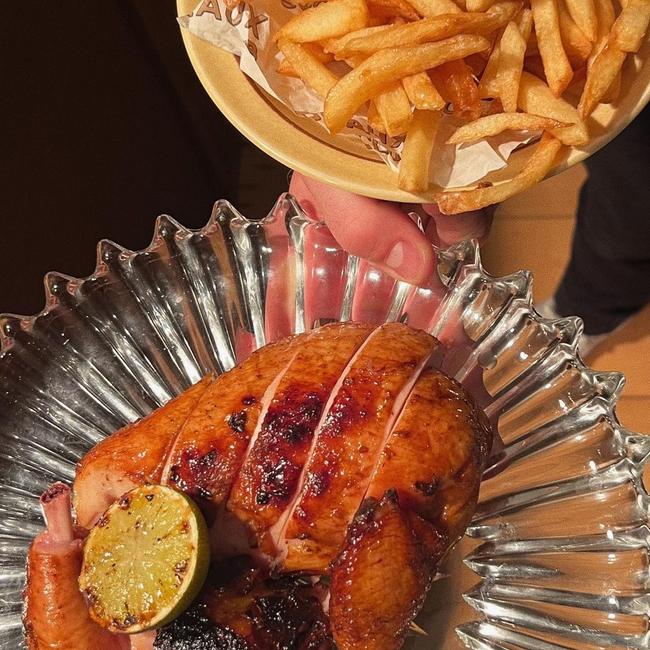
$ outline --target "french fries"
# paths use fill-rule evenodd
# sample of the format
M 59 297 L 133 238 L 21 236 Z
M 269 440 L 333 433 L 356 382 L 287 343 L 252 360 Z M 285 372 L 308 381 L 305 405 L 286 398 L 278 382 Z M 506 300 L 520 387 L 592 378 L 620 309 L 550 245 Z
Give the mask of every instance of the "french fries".
M 508 130 L 549 131 L 567 126 L 567 124 L 553 119 L 532 114 L 511 112 L 513 113 L 501 113 L 485 116 L 458 128 L 447 141 L 448 144 L 460 144 L 478 141 L 485 138 L 497 135 Z
M 610 42 L 600 51 L 590 66 L 585 85 L 578 107 L 578 112 L 583 119 L 590 115 L 597 104 L 603 99 L 619 73 L 626 57 L 626 53 L 618 48 L 615 43 Z
M 420 72 L 420 73 L 403 78 L 402 83 L 405 91 L 410 101 L 416 109 L 434 111 L 444 109 L 446 102 L 440 94 L 426 72 Z
M 274 37 L 276 41 L 289 41 L 299 43 L 320 41 L 339 36 L 351 31 L 365 27 L 368 20 L 368 8 L 365 0 L 331 0 L 312 8 L 304 10 L 281 28 Z
M 454 112 L 470 119 L 476 119 L 480 114 L 481 108 L 477 85 L 473 78 L 471 68 L 462 60 L 454 60 L 446 63 L 432 70 L 430 74 L 436 86 L 440 91 L 444 99 L 453 104 Z
M 451 0 L 410 0 L 410 4 L 414 7 L 419 14 L 424 17 L 432 17 L 444 14 L 459 13 L 461 11 L 457 4 Z
M 449 14 L 405 24 L 393 26 L 389 29 L 346 42 L 339 50 L 340 55 L 345 56 L 355 53 L 361 53 L 370 54 L 388 48 L 395 48 L 429 42 L 439 41 L 462 33 L 473 34 L 480 34 L 492 31 L 505 25 L 516 13 L 519 3 L 511 2 L 505 2 L 484 13 L 465 13 Z
M 524 169 L 510 181 L 497 185 L 486 187 L 479 187 L 473 190 L 441 192 L 434 197 L 442 214 L 455 214 L 477 210 L 490 205 L 501 202 L 543 180 L 553 166 L 555 160 L 562 147 L 562 143 L 551 135 L 545 133 Z
M 559 15 L 556 0 L 531 0 L 531 5 L 534 21 L 539 51 L 541 56 L 548 85 L 556 96 L 560 96 L 568 86 L 573 76 L 573 72 L 562 43 L 559 22 Z
M 339 50 L 342 56 L 359 53 L 371 54 L 387 48 L 394 48 L 441 40 L 465 32 L 472 33 L 477 27 L 492 22 L 485 14 L 457 14 L 445 15 L 405 24 L 392 26 L 388 29 L 381 32 L 367 35 L 347 41 Z
M 295 74 L 316 91 L 321 97 L 325 98 L 338 81 L 336 75 L 327 68 L 318 58 L 314 53 L 301 44 L 281 40 L 278 44 L 279 49 L 284 55 L 286 60 Z
M 397 82 L 387 90 L 376 96 L 374 102 L 377 110 L 385 127 L 386 133 L 390 136 L 397 136 L 405 134 L 411 119 L 411 106 L 408 98 L 401 83 Z
M 377 109 L 375 102 L 371 101 L 369 104 L 367 115 L 368 122 L 372 129 L 379 133 L 386 134 L 386 128 L 380 115 Z
M 467 12 L 478 12 L 485 11 L 493 5 L 495 0 L 467 0 L 466 2 Z
M 395 16 L 410 20 L 419 20 L 419 15 L 412 5 L 404 0 L 367 0 L 370 12 L 379 9 L 382 13 L 384 12 L 389 16 Z
M 567 0 L 567 7 L 570 14 L 574 21 L 580 28 L 588 39 L 592 42 L 596 41 L 598 32 L 596 11 L 595 7 L 594 0 Z
M 322 42 L 324 51 L 332 54 L 339 60 L 344 58 L 345 50 L 346 45 L 351 41 L 357 38 L 362 38 L 373 34 L 377 34 L 391 28 L 391 25 L 381 25 L 377 26 L 367 27 L 361 29 L 352 31 L 339 37 L 326 39 Z
M 582 146 L 588 142 L 588 136 L 587 129 L 577 109 L 564 99 L 556 97 L 545 83 L 537 77 L 525 71 L 521 75 L 518 99 L 518 107 L 525 112 L 553 119 L 571 125 L 552 130 L 552 134 L 565 144 L 572 146 Z
M 416 110 L 414 114 L 405 139 L 399 171 L 398 182 L 401 188 L 411 192 L 422 192 L 428 188 L 429 180 L 429 166 L 435 138 L 440 116 L 440 112 L 421 110 Z
M 549 172 L 563 146 L 582 147 L 589 142 L 588 118 L 599 103 L 617 102 L 621 89 L 622 70 L 627 55 L 640 49 L 650 22 L 650 0 L 590 0 L 328 0 L 299 12 L 275 34 L 276 43 L 284 58 L 278 62 L 278 73 L 299 78 L 324 98 L 323 122 L 333 135 L 346 127 L 359 128 L 355 114 L 363 115 L 375 134 L 381 134 L 390 148 L 391 156 L 399 162 L 398 184 L 401 189 L 421 195 L 430 191 L 430 162 L 437 135 L 439 147 L 466 146 L 510 131 L 541 133 L 541 138 L 524 169 L 508 182 L 493 185 L 481 182 L 475 189 L 443 191 L 435 194 L 442 211 L 448 214 L 477 209 L 502 200 L 538 182 Z M 440 136 L 438 126 L 448 111 L 458 125 L 445 144 Z M 584 88 L 578 101 L 568 101 L 563 95 L 570 84 L 573 90 L 565 96 L 573 98 L 584 80 Z
M 515 112 L 517 108 L 517 101 L 521 75 L 523 70 L 526 42 L 520 32 L 516 23 L 512 21 L 506 26 L 499 45 L 499 61 L 496 80 L 498 94 L 505 112 Z
M 422 44 L 409 47 L 384 49 L 375 53 L 341 79 L 332 89 L 325 100 L 324 113 L 324 120 L 331 133 L 339 132 L 359 107 L 385 90 L 394 82 L 410 75 L 424 71 L 483 50 L 489 47 L 489 42 L 481 36 L 460 35 L 439 42 Z
M 499 67 L 500 49 L 500 42 L 503 32 L 499 33 L 489 57 L 478 86 L 479 97 L 483 99 L 490 98 L 495 98 L 499 96 L 497 80 L 497 76 Z
M 640 48 L 644 36 L 647 30 L 650 19 L 650 0 L 629 0 L 614 23 L 611 34 L 611 41 L 615 47 L 624 52 L 637 52 Z
M 574 21 L 567 9 L 564 0 L 558 0 L 559 20 L 559 24 L 562 42 L 569 60 L 574 67 L 579 67 L 591 54 L 593 47 L 592 43 Z

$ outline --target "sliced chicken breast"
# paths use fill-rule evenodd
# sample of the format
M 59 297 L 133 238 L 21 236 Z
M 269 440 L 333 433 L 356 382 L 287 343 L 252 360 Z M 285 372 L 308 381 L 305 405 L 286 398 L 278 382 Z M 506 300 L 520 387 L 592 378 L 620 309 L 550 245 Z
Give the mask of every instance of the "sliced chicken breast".
M 175 440 L 162 473 L 162 482 L 179 488 L 195 499 L 206 513 L 213 516 L 218 508 L 226 499 L 248 449 L 259 419 L 265 408 L 265 396 L 270 386 L 284 370 L 298 350 L 297 344 L 305 335 L 281 340 L 256 351 L 242 364 L 219 376 L 202 397 Z
M 156 410 L 148 416 L 118 431 L 99 443 L 84 456 L 78 465 L 74 485 L 74 501 L 77 523 L 84 528 L 90 528 L 112 502 L 131 489 L 148 482 L 158 483 L 172 442 L 214 378 L 206 377 L 179 396 Z
M 285 528 L 277 535 L 282 548 L 286 543 L 286 556 L 283 563 L 284 570 L 323 573 L 343 542 L 347 528 L 365 495 L 371 475 L 394 423 L 414 383 L 438 343 L 429 335 L 398 323 L 390 323 L 375 330 L 352 359 L 335 386 L 321 423 L 317 430 L 309 459 L 305 467 L 300 493 L 292 507 Z
M 373 326 L 351 323 L 337 323 L 314 330 L 303 341 L 296 355 L 286 369 L 267 407 L 266 414 L 250 450 L 234 483 L 227 508 L 251 528 L 263 549 L 273 554 L 275 550 L 266 533 L 283 515 L 293 500 L 312 442 L 314 432 L 332 390 L 350 359 L 372 331 Z
M 436 526 L 452 542 L 464 531 L 475 508 L 481 476 L 490 450 L 492 435 L 486 418 L 475 406 L 465 391 L 457 382 L 435 369 L 426 369 L 415 384 L 380 456 L 379 462 L 373 473 L 366 495 L 380 500 L 387 490 L 396 490 L 402 508 L 413 511 Z

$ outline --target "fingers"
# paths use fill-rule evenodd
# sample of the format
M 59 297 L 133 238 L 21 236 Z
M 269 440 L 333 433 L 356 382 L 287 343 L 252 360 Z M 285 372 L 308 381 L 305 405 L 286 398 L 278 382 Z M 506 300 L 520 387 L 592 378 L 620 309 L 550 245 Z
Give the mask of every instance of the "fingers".
M 396 277 L 415 284 L 423 284 L 431 277 L 435 268 L 435 258 L 433 248 L 425 236 L 397 205 L 348 193 L 294 172 L 289 189 L 299 201 L 310 217 L 324 220 L 341 247 L 353 254 L 371 261 Z
M 465 240 L 476 239 L 482 242 L 489 233 L 494 212 L 494 207 L 482 210 L 453 215 L 446 215 L 441 213 L 436 204 L 428 204 L 423 206 L 423 210 L 432 217 L 427 227 L 427 235 L 435 239 L 442 246 L 450 245 Z

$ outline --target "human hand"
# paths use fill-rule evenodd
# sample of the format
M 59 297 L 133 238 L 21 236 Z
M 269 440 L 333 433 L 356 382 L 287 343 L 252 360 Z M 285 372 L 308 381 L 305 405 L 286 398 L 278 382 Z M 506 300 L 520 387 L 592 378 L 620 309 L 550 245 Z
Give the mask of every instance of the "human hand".
M 435 256 L 431 244 L 446 246 L 468 239 L 484 239 L 489 233 L 493 211 L 488 209 L 451 216 L 442 214 L 435 204 L 426 204 L 412 209 L 427 220 L 425 232 L 421 232 L 399 204 L 364 197 L 340 190 L 295 172 L 292 176 L 289 191 L 296 197 L 307 214 L 312 218 L 324 221 L 342 248 L 355 255 L 369 260 L 395 277 L 414 284 L 424 284 L 433 274 L 435 266 Z

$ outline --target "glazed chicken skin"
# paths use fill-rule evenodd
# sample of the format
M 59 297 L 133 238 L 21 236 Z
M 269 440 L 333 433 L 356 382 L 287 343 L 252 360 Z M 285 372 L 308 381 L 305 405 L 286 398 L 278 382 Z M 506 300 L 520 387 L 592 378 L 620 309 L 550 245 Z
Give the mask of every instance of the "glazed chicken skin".
M 227 508 L 253 529 L 260 544 L 272 553 L 276 550 L 266 535 L 269 529 L 283 519 L 299 486 L 304 466 L 311 450 L 313 437 L 334 386 L 350 360 L 370 334 L 373 328 L 367 325 L 338 323 L 313 332 L 305 338 L 297 354 L 280 374 L 263 418 L 259 420 L 249 452 L 232 487 Z
M 174 648 L 175 635 L 214 639 L 205 648 L 273 648 L 286 629 L 268 622 L 309 609 L 312 623 L 295 624 L 298 647 L 379 650 L 399 648 L 424 599 L 439 562 L 465 528 L 474 509 L 492 435 L 485 418 L 461 386 L 430 365 L 439 344 L 432 336 L 396 322 L 377 327 L 355 323 L 334 324 L 263 347 L 234 369 L 215 378 L 208 377 L 148 417 L 120 431 L 95 447 L 80 463 L 74 486 L 77 523 L 90 527 L 122 492 L 146 483 L 166 483 L 191 495 L 205 515 L 216 543 L 212 549 L 215 564 L 247 553 L 259 569 L 252 576 L 305 575 L 315 582 L 322 574 L 330 577 L 328 617 L 315 602 L 328 602 L 324 594 L 253 583 L 244 594 L 209 581 L 200 599 L 210 615 L 194 611 L 157 634 L 132 639 L 131 647 L 109 634 L 111 645 L 93 644 L 99 648 Z M 28 633 L 43 640 L 29 649 L 68 648 L 47 642 L 47 621 L 28 605 L 25 620 Z M 60 580 L 59 574 L 45 572 L 37 541 L 30 553 L 28 595 L 34 592 L 35 575 L 43 583 Z M 69 576 L 79 573 L 79 560 L 66 559 Z
M 78 579 L 82 563 L 82 532 L 74 528 L 72 519 L 69 487 L 59 483 L 50 487 L 41 497 L 41 504 L 48 529 L 37 536 L 29 550 L 27 585 L 25 592 L 25 620 L 26 639 L 29 650 L 43 650 L 48 649 L 67 650 L 128 650 L 131 644 L 125 636 L 118 637 L 108 632 L 93 622 L 78 586 Z
M 83 457 L 77 469 L 74 487 L 74 499 L 77 524 L 89 529 L 112 502 L 131 489 L 144 483 L 160 483 L 164 463 L 173 441 L 183 425 L 195 408 L 200 397 L 212 382 L 213 377 L 207 377 L 179 396 L 141 420 L 115 433 L 99 443 Z

